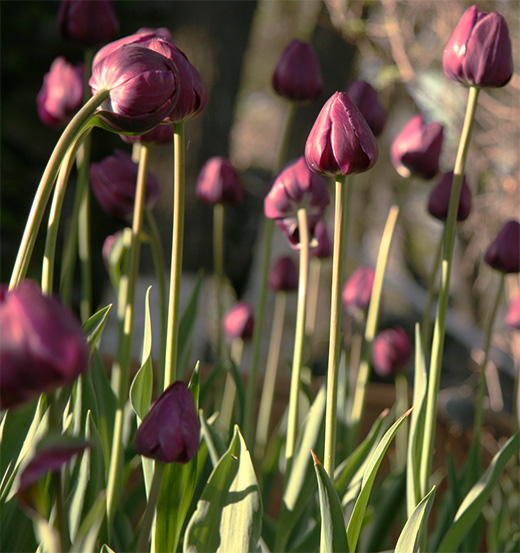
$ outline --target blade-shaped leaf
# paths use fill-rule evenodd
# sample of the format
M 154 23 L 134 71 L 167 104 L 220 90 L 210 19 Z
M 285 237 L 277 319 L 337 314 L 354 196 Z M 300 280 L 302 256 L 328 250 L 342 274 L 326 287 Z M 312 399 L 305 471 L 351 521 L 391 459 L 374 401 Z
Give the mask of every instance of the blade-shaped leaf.
M 217 465 L 219 460 L 225 452 L 225 446 L 220 435 L 211 423 L 210 425 L 205 416 L 203 410 L 199 409 L 199 419 L 201 423 L 201 434 L 202 438 L 206 444 L 213 467 Z
M 105 513 L 106 498 L 104 492 L 101 492 L 91 508 L 83 519 L 71 548 L 71 551 L 80 551 L 83 553 L 88 553 L 93 552 Z
M 395 553 L 415 553 L 418 551 L 421 539 L 423 527 L 428 518 L 435 496 L 436 488 L 434 485 L 429 493 L 418 504 L 412 514 L 407 521 L 400 535 L 395 548 Z
M 92 315 L 83 325 L 83 330 L 87 338 L 87 342 L 89 343 L 90 351 L 92 353 L 101 336 L 107 321 L 108 314 L 113 304 L 109 304 Z

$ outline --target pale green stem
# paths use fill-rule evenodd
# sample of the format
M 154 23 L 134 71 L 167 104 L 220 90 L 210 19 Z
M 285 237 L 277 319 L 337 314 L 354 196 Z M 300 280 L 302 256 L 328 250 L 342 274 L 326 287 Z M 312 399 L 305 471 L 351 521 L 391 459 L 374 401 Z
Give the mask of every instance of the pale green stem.
M 397 432 L 395 438 L 396 462 L 397 468 L 400 472 L 405 469 L 407 461 L 408 424 L 408 420 L 405 420 Z M 406 377 L 403 373 L 396 373 L 395 378 L 396 404 L 397 415 L 399 416 L 408 411 L 409 406 L 408 387 L 408 381 Z
M 314 257 L 310 259 L 309 278 L 309 288 L 307 304 L 306 331 L 306 335 L 310 338 L 313 334 L 315 329 L 319 291 L 320 278 L 321 272 L 321 258 Z
M 431 313 L 435 296 L 436 286 L 436 279 L 439 268 L 440 260 L 442 251 L 443 241 L 442 236 L 437 247 L 428 285 L 428 294 L 426 306 L 423 315 L 421 328 L 422 332 L 422 337 L 423 351 L 429 351 L 431 338 L 431 326 L 432 318 Z
M 32 254 L 38 233 L 48 201 L 52 192 L 59 168 L 70 146 L 94 115 L 97 109 L 109 96 L 109 90 L 101 90 L 95 95 L 81 108 L 68 125 L 58 141 L 48 162 L 36 192 L 23 234 L 9 285 L 10 289 L 16 287 L 25 277 Z
M 213 245 L 214 269 L 216 280 L 216 288 L 217 322 L 217 335 L 216 339 L 217 349 L 217 358 L 218 362 L 222 363 L 225 355 L 223 342 L 222 321 L 224 308 L 223 307 L 223 296 L 225 274 L 224 267 L 224 217 L 225 213 L 223 203 L 216 203 L 213 208 Z
M 458 208 L 466 157 L 469 147 L 471 132 L 477 105 L 479 89 L 470 87 L 466 113 L 455 164 L 448 213 L 444 233 L 443 257 L 441 267 L 441 278 L 431 354 L 425 421 L 421 462 L 421 493 L 423 497 L 427 494 L 433 455 L 437 414 L 437 398 L 440 385 L 440 377 L 444 345 L 446 316 L 447 312 L 449 293 L 449 284 Z
M 143 517 L 136 549 L 136 553 L 144 553 L 149 551 L 149 547 L 150 535 L 153 522 L 159 497 L 165 468 L 166 464 L 156 461 L 153 478 L 147 503 Z
M 227 372 L 226 380 L 222 402 L 221 413 L 219 419 L 219 425 L 223 432 L 227 435 L 230 430 L 233 416 L 236 394 L 236 384 L 230 368 Z M 240 367 L 244 344 L 243 338 L 236 338 L 232 341 L 231 348 L 231 360 L 235 365 L 239 372 Z

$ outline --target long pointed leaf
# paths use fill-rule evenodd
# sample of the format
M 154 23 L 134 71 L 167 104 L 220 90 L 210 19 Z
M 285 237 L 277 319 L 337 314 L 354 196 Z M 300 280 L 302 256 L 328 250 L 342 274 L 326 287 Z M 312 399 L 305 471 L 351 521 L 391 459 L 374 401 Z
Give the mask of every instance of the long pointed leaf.
M 395 553 L 415 553 L 418 551 L 421 539 L 423 527 L 428 518 L 435 496 L 436 488 L 434 485 L 430 491 L 416 507 L 406 523 L 400 535 L 395 548 Z
M 108 314 L 113 304 L 109 304 L 92 315 L 83 325 L 83 330 L 87 337 L 87 341 L 90 347 L 91 354 L 95 348 L 97 343 L 99 340 L 106 325 Z

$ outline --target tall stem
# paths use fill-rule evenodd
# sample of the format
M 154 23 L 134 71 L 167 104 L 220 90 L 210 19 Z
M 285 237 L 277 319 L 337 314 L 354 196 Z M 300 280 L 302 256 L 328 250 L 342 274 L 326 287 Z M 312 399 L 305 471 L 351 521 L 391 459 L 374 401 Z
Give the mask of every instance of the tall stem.
M 231 428 L 236 396 L 236 384 L 230 367 L 227 372 L 225 386 L 222 401 L 221 413 L 219 419 L 219 426 L 225 434 L 227 436 Z M 244 342 L 242 338 L 235 338 L 232 342 L 231 347 L 230 362 L 234 363 L 235 367 L 239 371 L 243 352 Z
M 314 257 L 310 260 L 309 277 L 309 288 L 306 323 L 306 334 L 309 338 L 313 334 L 315 329 L 319 291 L 321 268 L 322 263 L 320 258 Z
M 222 326 L 223 310 L 223 300 L 222 296 L 224 287 L 224 279 L 225 275 L 224 266 L 224 207 L 222 203 L 216 203 L 213 209 L 213 243 L 214 269 L 216 280 L 216 288 L 217 322 L 217 359 L 221 364 L 224 360 L 224 350 Z
M 141 553 L 148 551 L 151 530 L 160 493 L 161 485 L 166 464 L 156 461 L 154 469 L 154 473 L 152 482 L 140 530 L 139 538 L 137 543 L 136 552 Z
M 440 262 L 442 250 L 443 242 L 442 236 L 438 244 L 435 254 L 435 256 L 431 271 L 428 289 L 428 294 L 426 306 L 423 314 L 421 327 L 422 337 L 423 351 L 429 351 L 431 338 L 431 313 L 435 296 L 435 292 L 436 288 L 435 284 Z

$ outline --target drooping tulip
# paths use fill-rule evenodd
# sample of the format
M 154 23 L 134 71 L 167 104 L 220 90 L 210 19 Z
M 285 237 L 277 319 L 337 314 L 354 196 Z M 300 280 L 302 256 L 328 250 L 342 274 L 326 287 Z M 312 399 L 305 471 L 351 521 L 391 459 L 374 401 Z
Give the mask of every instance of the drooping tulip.
M 229 339 L 233 339 L 240 338 L 244 340 L 249 339 L 252 337 L 254 326 L 254 318 L 253 311 L 250 305 L 247 301 L 239 301 L 230 309 L 225 313 L 222 322 L 222 327 L 225 334 Z
M 356 80 L 347 88 L 347 93 L 366 120 L 373 133 L 377 137 L 382 133 L 387 119 L 386 111 L 383 107 L 379 99 L 377 91 L 367 82 L 363 80 Z
M 342 293 L 342 302 L 345 309 L 348 313 L 355 314 L 358 310 L 367 311 L 369 304 L 373 286 L 375 272 L 372 266 L 360 266 L 355 270 L 347 280 L 344 285 Z
M 394 374 L 405 367 L 410 358 L 412 351 L 412 344 L 407 334 L 403 328 L 400 326 L 383 330 L 376 336 L 372 345 L 372 359 L 375 372 L 381 376 L 386 377 Z
M 298 269 L 292 257 L 286 256 L 282 256 L 275 261 L 271 267 L 268 276 L 268 283 L 270 288 L 275 291 L 281 291 L 288 292 L 298 290 Z
M 431 190 L 427 208 L 429 213 L 434 217 L 444 222 L 447 217 L 451 193 L 453 176 L 453 171 L 445 174 L 436 186 Z M 464 175 L 461 187 L 457 216 L 457 220 L 461 222 L 467 219 L 471 210 L 471 202 L 472 198 L 470 188 Z
M 516 273 L 520 272 L 520 223 L 515 220 L 509 220 L 503 227 L 495 239 L 488 248 L 485 255 L 485 261 L 493 268 L 504 273 Z
M 244 190 L 242 182 L 237 171 L 228 159 L 220 156 L 215 156 L 208 159 L 203 166 L 199 174 L 196 185 L 196 194 L 199 200 L 209 204 L 225 203 L 236 205 L 242 202 L 244 197 Z

